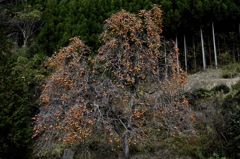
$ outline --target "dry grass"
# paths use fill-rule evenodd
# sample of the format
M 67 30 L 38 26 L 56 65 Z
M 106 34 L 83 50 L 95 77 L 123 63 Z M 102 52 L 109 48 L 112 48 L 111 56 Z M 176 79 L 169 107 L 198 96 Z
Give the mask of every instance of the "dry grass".
M 190 91 L 198 88 L 202 88 L 209 89 L 209 90 L 216 86 L 220 84 L 225 84 L 230 87 L 231 86 L 237 83 L 240 79 L 239 75 L 238 77 L 226 79 L 222 77 L 223 71 L 219 69 L 207 69 L 200 72 L 190 75 L 189 74 L 188 82 L 185 86 L 185 91 Z

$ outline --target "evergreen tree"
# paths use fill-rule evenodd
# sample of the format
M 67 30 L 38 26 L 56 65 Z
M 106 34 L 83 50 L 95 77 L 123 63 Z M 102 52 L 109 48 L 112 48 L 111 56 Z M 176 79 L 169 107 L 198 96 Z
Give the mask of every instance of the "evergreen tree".
M 26 57 L 20 56 L 16 58 L 6 53 L 2 53 L 0 59 L 0 102 L 1 100 L 0 109 L 0 158 L 9 159 L 26 159 L 31 151 L 30 149 L 31 140 L 30 142 L 32 132 L 31 127 L 31 120 L 30 120 L 34 110 L 35 103 L 38 93 L 37 80 L 43 78 L 41 69 L 35 69 L 39 67 L 39 63 L 43 57 L 37 55 L 31 60 L 27 59 Z

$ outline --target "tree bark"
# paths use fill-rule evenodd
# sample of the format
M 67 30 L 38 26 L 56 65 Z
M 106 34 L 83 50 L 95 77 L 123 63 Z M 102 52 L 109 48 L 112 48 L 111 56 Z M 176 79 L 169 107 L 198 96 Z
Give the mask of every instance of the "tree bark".
M 125 159 L 130 159 L 129 152 L 129 148 L 128 139 L 129 133 L 126 129 L 126 131 L 123 138 L 125 139 L 123 139 L 124 149 L 124 155 Z
M 179 55 L 177 55 L 177 72 L 179 75 Z M 178 42 L 177 33 L 176 35 L 176 40 L 175 44 L 176 42 L 175 46 L 176 44 L 176 49 L 178 49 Z
M 186 38 L 184 34 L 184 48 L 185 62 L 185 71 L 187 72 L 188 71 L 187 66 L 187 53 L 186 42 Z
M 125 127 L 125 131 L 123 135 L 123 143 L 124 155 L 125 159 L 130 159 L 129 150 L 129 145 L 128 140 L 130 133 L 130 132 L 132 129 L 131 120 L 132 122 L 133 113 L 135 109 L 134 100 L 134 98 L 133 94 L 136 90 L 135 86 L 134 88 L 133 86 L 131 89 L 131 99 L 129 105 L 131 110 L 130 111 L 129 117 L 127 125 L 127 127 Z
M 203 65 L 203 69 L 206 69 L 206 61 L 205 54 L 204 45 L 204 41 L 203 37 L 202 28 L 200 27 L 201 41 L 202 49 L 202 53 Z
M 27 36 L 23 33 L 24 41 L 23 42 L 23 46 L 21 46 L 25 49 L 27 46 L 28 40 Z
M 216 46 L 215 37 L 214 26 L 214 22 L 212 22 L 212 31 L 213 39 L 214 53 L 215 63 L 215 67 L 218 68 L 217 55 Z

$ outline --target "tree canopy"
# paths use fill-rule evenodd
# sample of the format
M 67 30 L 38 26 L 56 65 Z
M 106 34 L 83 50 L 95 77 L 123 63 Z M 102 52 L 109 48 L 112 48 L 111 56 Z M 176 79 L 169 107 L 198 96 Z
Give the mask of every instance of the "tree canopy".
M 176 59 L 178 52 L 174 49 L 174 45 L 169 44 L 168 52 L 164 52 L 161 48 L 162 43 L 160 39 L 161 30 L 161 19 L 162 13 L 160 9 L 156 4 L 149 11 L 141 10 L 138 15 L 129 13 L 123 10 L 111 16 L 106 22 L 103 33 L 101 35 L 103 45 L 99 48 L 98 53 L 94 59 L 88 58 L 89 50 L 79 38 L 74 38 L 68 47 L 61 49 L 49 59 L 49 65 L 55 68 L 52 75 L 49 77 L 40 98 L 41 102 L 40 113 L 36 116 L 35 131 L 33 137 L 37 138 L 37 155 L 41 155 L 41 151 L 51 148 L 50 146 L 56 143 L 56 139 L 65 143 L 82 142 L 91 136 L 99 132 L 105 133 L 109 142 L 122 142 L 122 148 L 124 152 L 125 158 L 129 158 L 129 142 L 136 142 L 141 138 L 144 133 L 142 129 L 144 122 L 147 118 L 151 120 L 151 115 L 160 117 L 162 126 L 172 131 L 188 129 L 191 129 L 191 120 L 195 119 L 189 108 L 187 100 L 181 95 L 180 90 L 184 83 L 186 76 L 184 72 L 177 73 L 177 68 Z M 146 92 L 147 87 L 156 87 Z

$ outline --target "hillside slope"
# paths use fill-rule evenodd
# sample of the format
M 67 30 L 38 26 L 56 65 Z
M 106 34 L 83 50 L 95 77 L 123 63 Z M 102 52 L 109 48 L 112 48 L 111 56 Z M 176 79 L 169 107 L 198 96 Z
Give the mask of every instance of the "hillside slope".
M 221 84 L 225 84 L 230 87 L 231 86 L 235 84 L 240 80 L 240 76 L 239 76 L 232 78 L 223 78 L 223 70 L 219 69 L 206 69 L 206 70 L 190 75 L 189 74 L 187 85 L 186 83 L 185 88 L 184 86 L 185 91 L 190 91 L 199 88 L 211 89 L 215 86 Z

